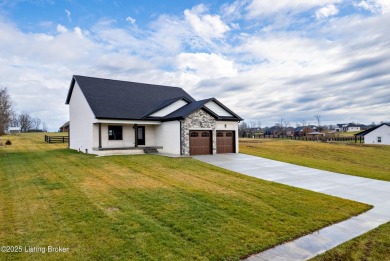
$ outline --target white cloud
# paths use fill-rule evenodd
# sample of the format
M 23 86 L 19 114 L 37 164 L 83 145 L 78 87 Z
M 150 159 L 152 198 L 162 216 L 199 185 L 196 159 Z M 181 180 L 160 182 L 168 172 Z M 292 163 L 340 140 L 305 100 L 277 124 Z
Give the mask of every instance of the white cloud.
M 178 62 L 178 68 L 184 73 L 194 75 L 199 80 L 207 78 L 211 79 L 223 77 L 229 77 L 233 76 L 237 74 L 237 70 L 235 67 L 234 62 L 230 60 L 225 57 L 212 53 L 211 54 L 205 53 L 181 53 L 178 56 L 177 64 Z M 192 83 L 195 84 L 196 82 Z
M 186 9 L 184 12 L 185 19 L 196 34 L 206 40 L 218 38 L 223 38 L 225 33 L 230 30 L 229 26 L 224 23 L 219 15 L 205 14 L 207 8 L 203 5 L 198 5 L 191 9 L 192 10 Z
M 356 7 L 364 9 L 369 11 L 373 13 L 383 13 L 381 14 L 389 13 L 390 11 L 390 1 L 386 0 L 365 0 L 361 1 L 357 4 L 355 4 Z
M 327 17 L 336 15 L 340 12 L 339 11 L 335 5 L 331 4 L 328 5 L 317 10 L 315 14 L 317 19 L 327 18 Z
M 19 111 L 25 110 L 46 121 L 51 129 L 55 129 L 67 120 L 68 114 L 64 101 L 72 74 L 78 74 L 183 87 L 196 98 L 216 97 L 244 118 L 261 120 L 266 124 L 267 119 L 282 117 L 293 123 L 301 119 L 310 120 L 316 112 L 336 123 L 350 120 L 364 122 L 387 120 L 390 110 L 390 76 L 388 72 L 390 65 L 390 52 L 388 28 L 390 16 L 377 13 L 369 17 L 359 14 L 339 15 L 331 19 L 325 19 L 319 23 L 309 16 L 311 23 L 275 32 L 271 24 L 269 30 L 260 30 L 256 19 L 236 21 L 211 13 L 204 4 L 185 11 L 184 15 L 161 15 L 148 23 L 148 27 L 127 26 L 122 28 L 113 20 L 103 19 L 90 28 L 80 26 L 72 28 L 54 24 L 43 33 L 25 32 L 13 24 L 0 20 L 0 74 L 1 84 L 8 87 L 18 106 Z M 314 12 L 337 2 L 331 1 L 298 4 L 282 1 L 287 5 L 264 12 L 296 12 L 304 10 Z M 238 12 L 235 8 L 230 17 L 239 17 Z M 324 16 L 333 13 L 324 9 L 320 14 Z M 233 24 L 239 22 L 241 29 Z M 275 19 L 284 19 L 282 15 Z
M 249 18 L 258 18 L 262 16 L 269 16 L 275 14 L 281 15 L 282 14 L 291 13 L 293 14 L 303 12 L 309 10 L 313 8 L 341 2 L 341 0 L 321 0 L 299 1 L 283 0 L 271 1 L 267 1 L 253 0 L 246 8 Z
M 126 21 L 133 25 L 133 23 L 134 25 L 136 21 L 137 20 L 131 17 L 129 15 L 126 19 Z
M 58 24 L 56 28 L 57 30 L 57 32 L 62 33 L 66 33 L 68 31 L 66 27 L 60 24 Z
M 71 12 L 67 9 L 63 10 L 65 11 L 67 18 L 69 22 L 72 22 L 71 16 Z

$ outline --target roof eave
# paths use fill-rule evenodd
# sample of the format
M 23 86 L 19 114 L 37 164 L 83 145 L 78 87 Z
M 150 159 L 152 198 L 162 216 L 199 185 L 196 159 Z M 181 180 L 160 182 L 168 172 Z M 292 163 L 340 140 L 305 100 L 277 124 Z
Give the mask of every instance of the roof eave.
M 75 82 L 76 81 L 74 76 L 72 76 L 72 80 L 69 88 L 67 98 L 65 104 L 68 105 L 70 101 L 72 93 L 74 88 Z

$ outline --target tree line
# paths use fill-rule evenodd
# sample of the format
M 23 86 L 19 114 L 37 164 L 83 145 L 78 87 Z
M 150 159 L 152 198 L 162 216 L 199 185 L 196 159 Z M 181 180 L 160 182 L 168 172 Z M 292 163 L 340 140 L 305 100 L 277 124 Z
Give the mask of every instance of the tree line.
M 8 92 L 7 88 L 0 88 L 0 135 L 4 135 L 10 127 L 18 127 L 21 132 L 38 131 L 47 131 L 47 127 L 46 124 L 36 117 L 32 117 L 29 113 L 25 112 L 17 113 L 14 109 L 14 103 L 11 97 Z

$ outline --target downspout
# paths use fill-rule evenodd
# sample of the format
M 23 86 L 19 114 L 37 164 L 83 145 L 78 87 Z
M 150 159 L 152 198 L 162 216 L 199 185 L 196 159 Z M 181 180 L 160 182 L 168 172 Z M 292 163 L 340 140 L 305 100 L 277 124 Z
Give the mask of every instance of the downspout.
M 179 120 L 180 126 L 179 133 L 180 131 L 180 153 L 181 157 L 183 155 L 183 151 L 182 144 L 183 143 L 182 140 L 182 122 L 183 121 Z

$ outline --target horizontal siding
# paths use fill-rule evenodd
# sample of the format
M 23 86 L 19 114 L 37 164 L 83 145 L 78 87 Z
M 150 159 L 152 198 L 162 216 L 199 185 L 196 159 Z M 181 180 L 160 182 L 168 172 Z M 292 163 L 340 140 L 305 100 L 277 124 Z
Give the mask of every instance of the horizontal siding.
M 156 117 L 163 117 L 173 112 L 186 105 L 187 103 L 187 102 L 183 100 L 179 100 L 175 102 L 154 113 L 149 116 Z
M 210 101 L 206 103 L 205 106 L 219 116 L 227 116 L 229 117 L 234 116 L 228 112 L 213 101 Z

